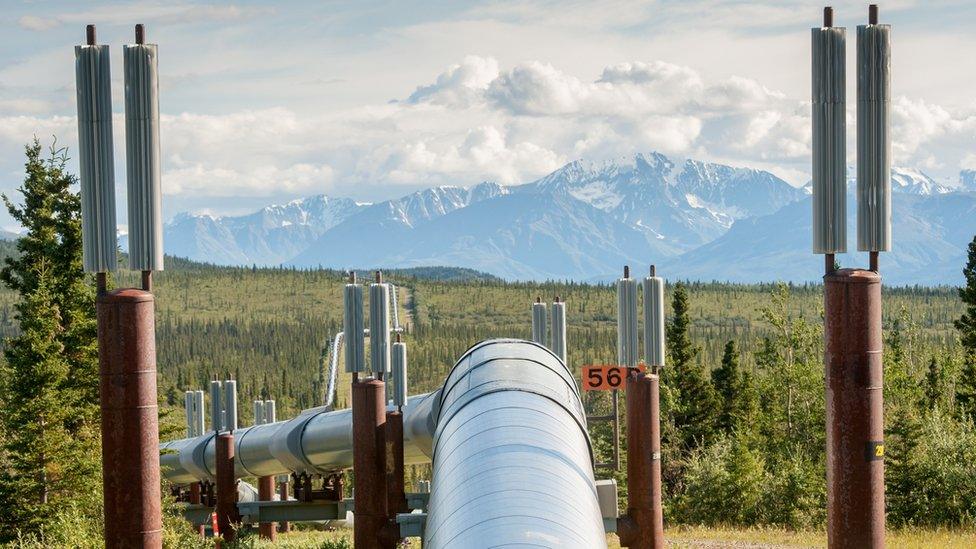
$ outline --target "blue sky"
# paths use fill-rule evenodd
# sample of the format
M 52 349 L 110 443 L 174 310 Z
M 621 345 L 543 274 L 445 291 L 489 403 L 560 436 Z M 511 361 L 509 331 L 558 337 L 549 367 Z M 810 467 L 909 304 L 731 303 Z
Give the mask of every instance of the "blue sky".
M 809 27 L 819 24 L 822 4 L 807 2 L 656 1 L 642 2 L 553 2 L 533 0 L 490 2 L 133 2 L 55 2 L 2 0 L 0 44 L 0 191 L 10 193 L 21 180 L 22 146 L 34 134 L 75 147 L 73 46 L 83 40 L 85 23 L 97 24 L 99 42 L 113 45 L 115 111 L 121 116 L 121 44 L 131 41 L 133 24 L 146 23 L 149 40 L 160 46 L 164 205 L 167 217 L 181 211 L 239 213 L 265 204 L 320 193 L 375 201 L 438 184 L 470 185 L 488 179 L 508 184 L 530 181 L 578 157 L 601 160 L 653 149 L 672 155 L 767 169 L 797 185 L 809 179 Z M 920 168 L 941 182 L 954 183 L 961 168 L 976 168 L 976 12 L 972 2 L 901 1 L 881 3 L 882 22 L 893 24 L 893 148 L 896 164 Z M 867 3 L 836 3 L 836 24 L 849 27 L 848 58 L 853 63 L 854 27 L 866 19 Z M 123 125 L 116 120 L 117 184 L 124 188 Z

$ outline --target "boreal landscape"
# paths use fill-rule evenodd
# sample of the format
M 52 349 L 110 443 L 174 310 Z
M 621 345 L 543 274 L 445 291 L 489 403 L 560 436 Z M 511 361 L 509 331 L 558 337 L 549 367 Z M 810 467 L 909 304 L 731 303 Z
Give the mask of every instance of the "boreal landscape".
M 664 501 L 668 536 L 679 545 L 822 546 L 826 501 L 824 450 L 823 296 L 820 284 L 726 284 L 683 281 L 663 273 L 667 286 L 667 365 L 662 374 Z M 27 178 L 19 194 L 8 197 L 8 207 L 27 230 L 18 240 L 1 243 L 6 262 L 0 294 L 0 329 L 4 337 L 0 423 L 0 535 L 10 547 L 101 546 L 95 353 L 92 280 L 80 271 L 78 195 L 59 155 L 49 160 L 36 144 L 28 147 Z M 215 376 L 238 379 L 241 403 L 262 397 L 277 399 L 279 419 L 323 402 L 326 357 L 331 336 L 341 328 L 341 291 L 347 273 L 332 270 L 217 266 L 171 257 L 154 282 L 162 440 L 183 436 L 182 395 L 185 390 L 202 388 Z M 965 262 L 956 266 L 967 282 L 965 287 L 888 286 L 884 291 L 886 498 L 891 546 L 972 546 L 976 496 L 976 244 L 974 239 Z M 433 390 L 468 346 L 489 337 L 529 336 L 531 302 L 558 296 L 567 303 L 569 363 L 577 374 L 583 365 L 613 363 L 616 354 L 615 293 L 611 284 L 566 282 L 512 282 L 470 269 L 428 267 L 385 272 L 397 288 L 400 317 L 411 352 L 410 393 Z M 282 547 L 347 547 L 343 533 L 308 532 L 282 536 Z M 166 543 L 171 548 L 203 544 L 167 502 Z M 597 455 L 606 459 L 612 444 L 608 426 L 590 426 Z M 112 277 L 111 285 L 136 285 L 138 273 L 121 271 Z M 586 402 L 594 413 L 608 410 L 606 393 Z M 348 378 L 342 378 L 337 405 L 348 406 Z M 625 497 L 628 479 L 618 472 L 600 471 L 597 476 L 615 476 Z M 409 469 L 409 480 L 429 478 L 426 466 Z M 241 536 L 235 546 L 261 546 L 254 536 Z M 241 405 L 241 424 L 249 424 L 250 407 Z

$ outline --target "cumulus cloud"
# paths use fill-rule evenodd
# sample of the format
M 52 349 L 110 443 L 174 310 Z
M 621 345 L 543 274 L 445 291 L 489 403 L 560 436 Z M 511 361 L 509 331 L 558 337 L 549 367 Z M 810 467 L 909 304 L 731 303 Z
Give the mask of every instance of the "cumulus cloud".
M 467 106 L 478 100 L 491 82 L 497 78 L 499 73 L 499 66 L 497 60 L 493 58 L 468 55 L 461 63 L 453 65 L 437 77 L 436 81 L 432 84 L 418 87 L 409 97 L 406 101 L 414 104 L 424 102 L 453 106 Z
M 714 79 L 692 68 L 659 61 L 633 61 L 609 65 L 585 78 L 543 61 L 528 61 L 505 68 L 493 57 L 469 55 L 419 86 L 402 100 L 328 111 L 304 111 L 289 106 L 214 114 L 188 112 L 162 115 L 163 181 L 166 197 L 200 197 L 200 205 L 219 204 L 219 197 L 265 197 L 275 199 L 323 192 L 370 200 L 385 199 L 419 187 L 443 184 L 469 185 L 487 178 L 509 185 L 529 181 L 577 158 L 600 160 L 652 149 L 674 155 L 766 168 L 800 185 L 809 178 L 810 104 L 766 86 L 755 80 L 734 76 Z M 930 166 L 934 161 L 972 168 L 976 114 L 958 112 L 923 100 L 900 97 L 892 102 L 893 151 L 899 164 Z M 0 146 L 22 144 L 33 135 L 58 135 L 73 147 L 76 129 L 73 116 L 0 115 Z M 120 186 L 124 177 L 124 125 L 119 113 L 116 119 L 117 174 Z M 849 122 L 849 157 L 853 159 L 854 125 Z
M 924 100 L 899 96 L 892 100 L 891 109 L 892 131 L 892 155 L 895 162 L 904 165 L 918 165 L 931 169 L 936 169 L 962 162 L 966 154 L 970 154 L 976 142 L 976 112 L 956 112 Z

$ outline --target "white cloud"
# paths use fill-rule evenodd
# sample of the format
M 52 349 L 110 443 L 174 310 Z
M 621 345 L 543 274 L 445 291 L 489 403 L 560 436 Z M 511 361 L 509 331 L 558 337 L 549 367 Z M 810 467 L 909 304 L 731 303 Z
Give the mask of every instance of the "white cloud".
M 35 31 L 45 31 L 56 27 L 60 25 L 60 21 L 56 18 L 46 18 L 33 15 L 25 15 L 18 19 L 18 25 L 25 29 Z
M 208 4 L 196 5 L 173 2 L 143 2 L 138 4 L 125 6 L 113 5 L 100 6 L 79 11 L 61 13 L 45 17 L 34 15 L 24 15 L 18 19 L 18 25 L 25 29 L 35 31 L 44 31 L 59 27 L 63 24 L 81 24 L 97 21 L 101 24 L 128 24 L 136 19 L 145 23 L 169 24 L 182 23 L 197 23 L 205 21 L 231 21 L 245 19 L 274 12 L 268 8 L 246 7 L 229 4 Z
M 499 69 L 497 60 L 493 58 L 469 55 L 459 64 L 452 65 L 448 70 L 438 76 L 435 83 L 419 87 L 406 100 L 411 103 L 429 102 L 435 104 L 455 106 L 467 106 L 479 99 L 490 83 L 498 77 Z
M 957 112 L 921 99 L 913 99 L 898 95 L 891 103 L 892 141 L 892 154 L 894 162 L 903 165 L 919 165 L 931 169 L 935 169 L 959 165 L 976 146 L 976 113 L 972 110 L 965 112 Z
M 961 160 L 959 167 L 964 170 L 976 170 L 976 153 L 969 153 Z
M 403 100 L 332 110 L 311 110 L 293 106 L 211 113 L 187 112 L 162 115 L 163 179 L 166 197 L 208 205 L 230 197 L 267 197 L 274 200 L 322 192 L 368 200 L 385 199 L 423 185 L 472 184 L 484 179 L 514 184 L 540 177 L 566 162 L 581 157 L 600 160 L 652 149 L 675 155 L 765 168 L 800 185 L 808 179 L 810 147 L 810 104 L 751 79 L 732 75 L 714 78 L 693 68 L 660 61 L 621 62 L 597 69 L 587 78 L 542 61 L 528 61 L 504 68 L 495 57 L 468 55 L 407 95 Z M 897 163 L 928 167 L 937 164 L 972 166 L 976 115 L 916 99 L 900 97 L 892 103 L 893 149 Z M 0 117 L 0 146 L 21 145 L 32 135 L 58 135 L 72 147 L 77 130 L 73 116 L 24 115 Z M 124 138 L 121 114 L 116 115 L 117 180 L 124 181 Z M 849 155 L 853 162 L 854 125 L 849 123 Z
M 551 115 L 568 114 L 578 112 L 590 92 L 589 88 L 576 78 L 565 74 L 546 63 L 530 62 L 516 67 L 500 76 L 489 86 L 488 95 L 495 104 L 515 114 L 530 115 Z
M 209 166 L 202 162 L 177 162 L 178 166 L 165 170 L 162 175 L 164 195 L 190 195 L 223 197 L 244 194 L 251 196 L 279 196 L 283 194 L 298 194 L 316 192 L 324 192 L 329 190 L 333 177 L 333 169 L 326 164 L 318 165 L 299 163 L 280 168 L 272 165 L 261 166 L 253 170 L 243 171 L 230 168 Z

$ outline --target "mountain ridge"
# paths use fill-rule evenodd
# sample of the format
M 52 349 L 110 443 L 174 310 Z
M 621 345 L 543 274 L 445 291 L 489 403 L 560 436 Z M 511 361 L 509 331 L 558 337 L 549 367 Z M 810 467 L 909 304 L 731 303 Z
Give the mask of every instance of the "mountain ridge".
M 677 276 L 722 280 L 755 281 L 776 279 L 805 280 L 815 275 L 777 264 L 772 257 L 794 257 L 789 263 L 804 264 L 796 252 L 809 253 L 809 231 L 795 228 L 809 222 L 809 212 L 796 204 L 809 202 L 809 188 L 796 188 L 769 172 L 691 159 L 674 159 L 653 151 L 605 161 L 575 160 L 536 180 L 509 187 L 486 181 L 469 187 L 449 185 L 428 188 L 386 201 L 367 203 L 319 195 L 267 207 L 244 216 L 177 215 L 166 227 L 167 253 L 219 263 L 341 268 L 364 266 L 407 267 L 454 265 L 478 269 L 508 279 L 556 279 L 601 280 L 615 275 L 622 263 L 670 265 Z M 933 255 L 904 239 L 905 256 L 894 263 L 905 265 L 904 280 L 919 280 L 920 259 L 956 260 L 960 236 L 940 224 L 949 220 L 929 198 L 946 195 L 966 195 L 961 189 L 976 185 L 976 173 L 962 171 L 958 188 L 939 184 L 921 170 L 897 167 L 891 170 L 896 207 L 908 196 L 921 197 L 895 209 L 900 216 L 915 215 L 914 209 L 926 209 L 938 227 L 927 225 L 914 216 L 908 230 L 931 235 L 930 251 L 941 250 Z M 780 242 L 781 249 L 767 249 L 743 239 L 761 229 L 791 240 Z M 739 272 L 737 265 L 756 264 L 756 270 Z M 952 222 L 969 230 L 966 218 L 953 218 Z M 786 210 L 791 215 L 777 219 L 776 213 Z M 900 235 L 895 232 L 897 255 Z M 734 263 L 716 263 L 719 257 Z

